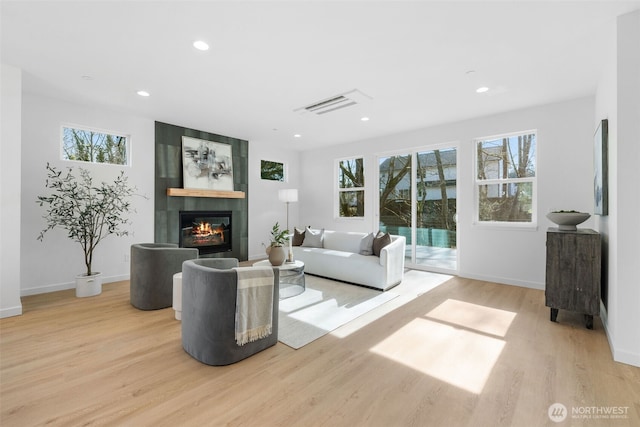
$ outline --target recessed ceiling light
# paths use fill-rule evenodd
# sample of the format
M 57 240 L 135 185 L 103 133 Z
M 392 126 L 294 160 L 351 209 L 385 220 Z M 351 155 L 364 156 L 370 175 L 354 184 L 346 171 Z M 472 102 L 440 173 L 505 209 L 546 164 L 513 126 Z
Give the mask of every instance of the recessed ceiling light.
M 294 137 L 297 138 L 301 138 L 301 135 L 299 134 L 294 134 Z
M 197 49 L 203 51 L 205 51 L 209 49 L 209 45 L 205 42 L 200 40 L 193 42 L 193 46 Z
M 484 93 L 490 90 L 489 89 L 489 88 L 485 86 L 481 87 L 480 87 L 476 89 L 476 92 L 479 93 Z
M 370 117 L 361 117 L 361 118 L 360 120 L 364 122 L 371 120 L 368 118 Z
M 150 93 L 146 91 L 142 90 L 138 91 L 137 90 L 137 94 L 140 96 L 145 97 L 149 97 L 150 95 Z
M 93 77 L 89 75 L 84 75 L 80 77 L 83 78 L 81 79 L 88 81 L 93 80 Z

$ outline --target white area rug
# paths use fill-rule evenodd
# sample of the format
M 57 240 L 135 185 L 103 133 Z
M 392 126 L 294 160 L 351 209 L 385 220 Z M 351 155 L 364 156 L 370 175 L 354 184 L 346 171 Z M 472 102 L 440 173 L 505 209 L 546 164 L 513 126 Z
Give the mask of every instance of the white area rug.
M 306 290 L 300 295 L 281 300 L 279 307 L 279 322 L 278 333 L 279 341 L 295 349 L 299 348 L 321 337 L 352 320 L 389 301 L 400 296 L 392 291 L 385 292 L 322 278 L 316 276 L 306 275 Z
M 385 292 L 305 274 L 306 284 L 305 292 L 297 296 L 281 300 L 280 304 L 278 333 L 279 341 L 292 348 L 297 349 L 339 328 L 333 335 L 343 338 L 374 320 L 416 298 L 448 280 L 452 276 L 414 270 L 407 270 L 401 284 Z

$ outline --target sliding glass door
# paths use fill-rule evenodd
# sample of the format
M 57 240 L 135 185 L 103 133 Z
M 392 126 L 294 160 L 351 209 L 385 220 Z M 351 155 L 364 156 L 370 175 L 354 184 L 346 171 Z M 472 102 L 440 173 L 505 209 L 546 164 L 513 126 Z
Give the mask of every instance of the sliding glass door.
M 407 240 L 406 261 L 407 267 L 436 271 L 457 272 L 457 229 L 456 225 L 457 195 L 457 151 L 455 147 L 445 147 L 437 149 L 422 150 L 379 157 L 379 228 L 394 234 L 403 235 Z

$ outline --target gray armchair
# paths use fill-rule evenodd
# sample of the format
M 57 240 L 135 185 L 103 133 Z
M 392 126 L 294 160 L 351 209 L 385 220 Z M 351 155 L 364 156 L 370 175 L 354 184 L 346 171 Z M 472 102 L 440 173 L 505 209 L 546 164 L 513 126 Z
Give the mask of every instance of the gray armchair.
M 166 308 L 172 306 L 173 290 L 173 275 L 182 271 L 182 263 L 187 260 L 198 258 L 198 250 L 194 248 L 179 248 L 177 244 L 165 243 L 141 243 L 131 245 L 130 268 L 130 301 L 133 306 L 142 310 L 150 310 Z
M 276 344 L 278 339 L 278 311 L 279 307 L 278 288 L 278 269 L 273 269 L 274 282 L 272 316 L 272 330 L 269 336 L 241 345 L 237 345 L 235 331 L 235 318 L 238 283 L 238 273 L 233 268 L 238 266 L 238 260 L 231 258 L 204 258 L 184 262 L 182 270 L 182 344 L 185 351 L 200 362 L 210 365 L 227 365 L 237 362 Z

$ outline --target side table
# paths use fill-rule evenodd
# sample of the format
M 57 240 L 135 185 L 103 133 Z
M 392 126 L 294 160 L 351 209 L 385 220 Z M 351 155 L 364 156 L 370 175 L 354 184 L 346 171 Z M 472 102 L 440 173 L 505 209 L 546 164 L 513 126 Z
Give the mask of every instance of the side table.
M 593 329 L 593 315 L 599 315 L 600 303 L 601 269 L 601 238 L 598 232 L 588 229 L 578 229 L 574 231 L 561 231 L 556 228 L 549 228 L 547 232 L 546 253 L 546 268 L 545 301 L 546 306 L 550 308 L 550 320 L 555 323 L 559 309 L 570 310 L 584 315 L 585 325 L 588 329 Z
M 173 301 L 172 306 L 175 311 L 175 319 L 181 320 L 182 302 L 182 271 L 173 275 Z
M 273 268 L 277 268 L 279 271 L 279 299 L 286 299 L 300 294 L 305 291 L 304 262 L 297 260 L 291 263 L 285 263 L 279 266 L 272 266 Z M 271 266 L 270 262 L 267 259 L 253 264 L 255 266 Z

